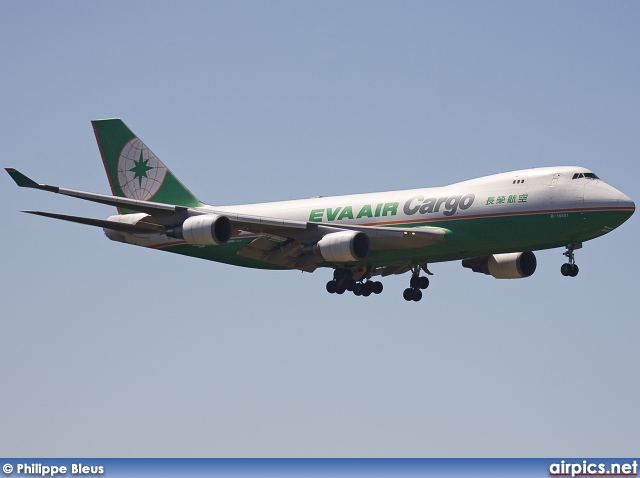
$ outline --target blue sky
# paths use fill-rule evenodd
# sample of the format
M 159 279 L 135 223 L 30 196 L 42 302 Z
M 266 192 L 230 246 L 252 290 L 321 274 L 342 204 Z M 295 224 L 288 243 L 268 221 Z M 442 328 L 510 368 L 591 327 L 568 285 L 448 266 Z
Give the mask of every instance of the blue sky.
M 409 277 L 389 277 L 382 295 L 368 298 L 328 295 L 323 288 L 331 273 L 268 272 L 237 268 L 112 243 L 97 229 L 20 214 L 19 210 L 34 209 L 104 218 L 112 214 L 112 208 L 17 188 L 6 174 L 0 188 L 4 224 L 1 255 L 0 379 L 3 385 L 0 449 L 8 456 L 434 457 L 479 456 L 637 456 L 640 441 L 638 321 L 636 308 L 638 215 L 613 233 L 586 244 L 576 255 L 582 272 L 573 280 L 561 277 L 562 249 L 539 252 L 537 274 L 521 281 L 499 281 L 463 269 L 459 263 L 433 264 L 431 286 L 420 304 L 406 304 L 400 295 Z M 640 134 L 640 5 L 628 2 L 69 2 L 4 2 L 0 4 L 0 153 L 4 167 L 15 167 L 40 182 L 106 193 L 108 185 L 90 124 L 91 119 L 120 116 L 199 198 L 215 205 L 435 186 L 502 171 L 553 165 L 582 165 L 638 201 Z

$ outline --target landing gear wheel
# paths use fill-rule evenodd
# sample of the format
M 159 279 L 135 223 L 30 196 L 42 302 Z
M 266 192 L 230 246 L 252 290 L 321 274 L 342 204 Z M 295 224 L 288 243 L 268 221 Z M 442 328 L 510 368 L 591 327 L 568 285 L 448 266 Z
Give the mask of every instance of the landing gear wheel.
M 333 280 L 327 282 L 326 287 L 327 292 L 331 293 L 332 294 L 337 292 L 338 288 L 337 281 Z
M 362 284 L 362 296 L 367 297 L 372 294 L 373 290 L 373 282 L 369 281 L 366 282 Z
M 412 301 L 414 296 L 414 289 L 410 288 L 408 288 L 404 290 L 403 294 L 403 298 L 407 301 Z
M 578 265 L 574 264 L 573 263 L 572 268 L 569 274 L 570 277 L 575 277 L 578 275 L 579 271 Z
M 362 294 L 362 288 L 361 284 L 356 283 L 354 286 L 352 291 L 355 296 L 361 296 Z
M 572 277 L 576 277 L 578 275 L 579 271 L 579 267 L 575 264 L 566 263 L 561 266 L 561 274 L 564 276 Z
M 419 277 L 419 287 L 420 289 L 424 289 L 428 288 L 429 284 L 429 280 L 427 277 L 423 276 Z
M 377 281 L 373 283 L 373 293 L 376 294 L 380 294 L 383 290 L 383 285 L 381 282 Z
M 417 302 L 421 300 L 423 295 L 421 290 L 419 289 L 415 289 L 413 292 L 413 301 Z

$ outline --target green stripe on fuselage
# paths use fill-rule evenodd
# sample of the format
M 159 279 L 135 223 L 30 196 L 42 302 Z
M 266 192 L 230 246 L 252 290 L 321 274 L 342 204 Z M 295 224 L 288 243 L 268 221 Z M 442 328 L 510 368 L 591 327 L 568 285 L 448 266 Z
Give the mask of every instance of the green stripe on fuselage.
M 395 250 L 371 251 L 365 260 L 355 264 L 367 264 L 379 266 L 411 262 L 430 263 L 448 261 L 500 253 L 530 251 L 561 247 L 573 242 L 584 242 L 607 233 L 627 220 L 634 212 L 627 210 L 608 210 L 604 211 L 551 212 L 507 216 L 446 219 L 421 223 L 399 223 L 392 226 L 401 227 L 418 227 L 425 226 L 445 228 L 451 230 L 444 242 L 420 248 Z M 284 269 L 286 268 L 239 256 L 236 253 L 256 237 L 247 238 L 236 238 L 224 245 L 199 247 L 185 244 L 164 247 L 160 250 L 244 267 L 266 269 Z M 333 266 L 329 262 L 321 266 Z

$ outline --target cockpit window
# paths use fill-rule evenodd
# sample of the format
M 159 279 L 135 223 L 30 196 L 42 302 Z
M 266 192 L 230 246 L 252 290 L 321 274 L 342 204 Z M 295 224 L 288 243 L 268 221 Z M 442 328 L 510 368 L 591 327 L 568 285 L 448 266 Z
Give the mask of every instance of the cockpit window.
M 585 178 L 588 179 L 599 179 L 599 177 L 593 173 L 575 173 L 572 178 L 573 179 Z

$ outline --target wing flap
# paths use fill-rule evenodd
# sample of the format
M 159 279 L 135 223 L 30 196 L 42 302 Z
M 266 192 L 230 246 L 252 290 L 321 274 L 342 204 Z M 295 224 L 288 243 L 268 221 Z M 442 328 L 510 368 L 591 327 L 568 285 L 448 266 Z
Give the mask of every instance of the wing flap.
M 443 242 L 451 231 L 445 228 L 427 226 L 410 228 L 394 227 L 360 226 L 342 225 L 340 227 L 348 230 L 352 230 L 365 233 L 369 237 L 371 245 L 374 250 L 389 249 L 409 249 L 429 246 Z
M 261 236 L 247 245 L 237 253 L 240 256 L 291 268 L 295 267 L 296 262 L 302 251 L 302 245 L 293 240 L 280 240 L 267 236 Z

